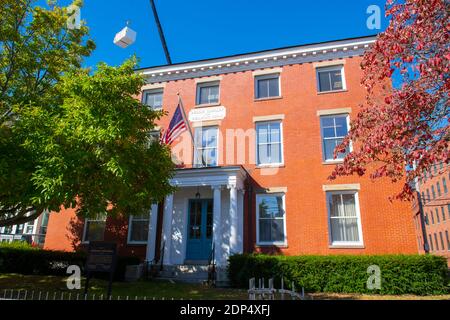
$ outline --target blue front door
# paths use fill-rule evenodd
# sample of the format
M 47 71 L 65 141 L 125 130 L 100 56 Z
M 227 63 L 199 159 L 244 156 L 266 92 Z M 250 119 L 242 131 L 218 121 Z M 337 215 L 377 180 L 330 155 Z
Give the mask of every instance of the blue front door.
M 189 201 L 188 214 L 188 233 L 186 259 L 189 260 L 208 260 L 211 252 L 213 227 L 213 199 L 196 199 Z

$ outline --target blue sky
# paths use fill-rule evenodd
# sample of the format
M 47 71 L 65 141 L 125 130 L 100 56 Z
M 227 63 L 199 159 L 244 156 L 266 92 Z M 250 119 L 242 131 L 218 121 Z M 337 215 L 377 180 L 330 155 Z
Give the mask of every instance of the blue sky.
M 379 5 L 382 10 L 382 31 L 387 25 L 387 21 L 384 17 L 384 8 L 385 0 L 276 0 L 197 0 L 193 1 L 181 0 L 155 0 L 173 63 L 210 58 L 301 44 L 361 36 L 374 34 L 378 30 L 369 30 L 366 25 L 367 17 L 366 10 L 369 5 Z M 84 0 L 84 6 L 81 13 L 82 17 L 90 28 L 91 36 L 97 44 L 97 50 L 85 62 L 85 66 L 95 66 L 100 60 L 116 66 L 135 53 L 140 59 L 140 67 L 145 67 L 166 64 L 165 58 L 151 10 L 149 0 Z M 114 35 L 124 27 L 127 20 L 131 21 L 130 27 L 138 32 L 136 43 L 124 50 L 113 44 Z M 59 0 L 60 5 L 67 5 L 70 0 Z

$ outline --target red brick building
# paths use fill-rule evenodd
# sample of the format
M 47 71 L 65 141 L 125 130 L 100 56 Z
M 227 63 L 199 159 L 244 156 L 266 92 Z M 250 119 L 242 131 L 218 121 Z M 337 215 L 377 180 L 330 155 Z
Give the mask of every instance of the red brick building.
M 429 253 L 443 256 L 447 258 L 448 264 L 450 266 L 450 195 L 449 191 L 450 175 L 449 166 L 442 163 L 435 165 L 428 171 L 426 175 L 417 181 L 416 185 L 416 189 L 420 197 L 421 203 L 416 197 L 412 207 L 417 240 L 420 253 Z
M 46 241 L 46 248 L 71 250 L 93 239 L 117 240 L 120 244 L 122 254 L 133 254 L 150 261 L 164 254 L 164 265 L 200 264 L 207 260 L 214 248 L 218 266 L 224 266 L 229 255 L 234 253 L 259 251 L 292 255 L 315 254 L 375 254 L 418 253 L 418 247 L 409 203 L 388 201 L 402 186 L 386 180 L 371 181 L 368 177 L 346 177 L 333 181 L 326 180 L 339 160 L 333 159 L 333 149 L 347 133 L 350 118 L 355 117 L 366 92 L 360 84 L 362 54 L 375 40 L 373 36 L 277 49 L 214 59 L 148 68 L 138 70 L 148 79 L 139 99 L 156 109 L 162 108 L 170 114 L 157 125 L 163 130 L 167 127 L 181 97 L 196 142 L 194 151 L 191 136 L 185 131 L 172 145 L 174 159 L 180 167 L 171 183 L 179 188 L 161 204 L 154 204 L 148 216 L 105 222 L 102 217 L 85 223 L 77 219 L 71 209 L 50 216 Z

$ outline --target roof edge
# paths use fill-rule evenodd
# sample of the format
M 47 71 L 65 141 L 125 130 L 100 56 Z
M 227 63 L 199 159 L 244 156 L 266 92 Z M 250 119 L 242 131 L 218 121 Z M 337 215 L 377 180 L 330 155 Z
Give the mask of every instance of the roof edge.
M 378 34 L 340 39 L 330 40 L 319 42 L 288 46 L 269 49 L 231 55 L 224 56 L 205 59 L 186 61 L 177 63 L 160 65 L 148 67 L 136 68 L 135 72 L 156 71 L 161 69 L 172 68 L 181 68 L 184 66 L 188 66 L 192 64 L 213 63 L 216 61 L 227 59 L 234 59 L 243 58 L 247 56 L 257 55 L 262 54 L 280 51 L 286 50 L 306 48 L 306 47 L 323 45 L 328 44 L 358 40 L 369 39 L 375 40 Z

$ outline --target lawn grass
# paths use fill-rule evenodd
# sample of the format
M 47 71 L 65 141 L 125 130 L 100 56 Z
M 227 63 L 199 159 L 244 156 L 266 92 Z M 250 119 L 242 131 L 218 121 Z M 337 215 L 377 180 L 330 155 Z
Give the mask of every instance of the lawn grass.
M 243 300 L 248 298 L 246 290 L 219 288 L 214 288 L 201 284 L 173 283 L 168 281 L 160 280 L 143 280 L 135 282 L 114 282 L 112 288 L 112 296 L 116 297 L 119 296 L 125 298 L 127 295 L 131 299 L 146 297 L 149 299 L 182 299 L 215 300 Z M 19 289 L 38 292 L 40 291 L 54 293 L 70 292 L 74 298 L 77 294 L 83 295 L 85 280 L 83 277 L 80 290 L 70 290 L 66 287 L 66 277 L 25 275 L 13 274 L 0 274 L 0 299 L 4 294 L 4 290 Z M 89 295 L 94 294 L 98 297 L 102 294 L 106 296 L 107 292 L 108 281 L 96 279 L 91 279 L 89 286 Z
M 113 297 L 124 299 L 128 296 L 131 299 L 140 298 L 154 299 L 177 300 L 181 299 L 206 300 L 248 300 L 248 295 L 246 290 L 239 289 L 213 288 L 206 285 L 198 284 L 174 283 L 162 280 L 143 280 L 135 282 L 113 282 L 112 293 Z M 43 292 L 44 297 L 46 292 L 50 292 L 50 298 L 54 292 L 61 293 L 70 293 L 73 298 L 78 294 L 82 297 L 84 290 L 85 278 L 82 279 L 82 288 L 79 290 L 68 290 L 65 277 L 10 274 L 0 274 L 0 298 L 3 298 L 5 290 L 24 290 L 33 291 L 37 294 L 39 291 Z M 348 294 L 320 293 L 311 293 L 306 295 L 306 299 L 323 300 L 450 300 L 450 295 L 430 296 L 419 296 L 405 295 L 395 296 Z M 95 294 L 97 298 L 102 294 L 106 296 L 108 282 L 104 280 L 92 279 L 90 283 L 89 294 Z

